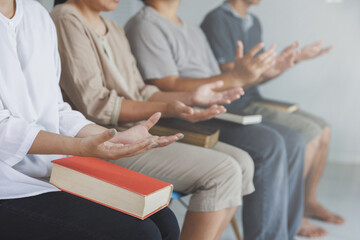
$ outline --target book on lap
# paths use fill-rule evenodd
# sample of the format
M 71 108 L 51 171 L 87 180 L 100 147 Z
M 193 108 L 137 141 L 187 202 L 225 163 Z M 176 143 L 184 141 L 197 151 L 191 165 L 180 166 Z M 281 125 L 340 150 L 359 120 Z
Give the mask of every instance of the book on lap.
M 233 113 L 227 112 L 228 113 L 223 113 L 216 116 L 215 118 L 217 119 L 235 123 L 243 125 L 248 125 L 257 124 L 262 122 L 262 116 L 260 115 L 249 115 Z
M 257 124 L 262 122 L 262 116 L 258 114 L 251 115 L 243 113 L 240 111 L 231 111 L 229 110 L 225 113 L 223 113 L 216 116 L 213 118 L 229 122 L 231 122 L 243 125 L 248 125 Z M 195 107 L 197 109 L 202 110 L 205 108 Z
M 282 101 L 268 99 L 262 98 L 253 101 L 254 103 L 258 103 L 266 107 L 272 108 L 289 113 L 292 113 L 297 111 L 298 109 L 299 111 L 299 107 L 297 104 L 293 103 L 286 102 Z
M 150 129 L 150 133 L 154 135 L 162 136 L 166 136 L 175 134 L 180 132 L 184 134 L 184 138 L 180 141 L 182 142 L 190 144 L 207 148 L 211 148 L 213 146 L 218 142 L 220 130 L 218 129 L 204 125 L 200 123 L 191 123 L 184 120 L 172 118 L 159 119 L 160 120 L 154 127 Z
M 168 205 L 171 197 L 173 186 L 170 184 L 136 172 L 98 158 L 84 157 L 70 157 L 52 161 L 53 165 L 50 181 L 50 183 L 62 190 L 114 209 L 140 219 L 144 219 L 162 209 Z

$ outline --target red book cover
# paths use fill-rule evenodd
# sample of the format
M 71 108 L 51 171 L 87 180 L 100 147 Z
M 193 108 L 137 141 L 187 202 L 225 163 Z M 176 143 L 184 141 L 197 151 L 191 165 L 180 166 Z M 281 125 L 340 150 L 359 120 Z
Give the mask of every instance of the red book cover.
M 89 157 L 81 157 L 73 156 L 52 161 L 53 164 L 57 164 L 64 167 L 74 170 L 92 177 L 111 184 L 130 191 L 143 196 L 146 196 L 168 186 L 173 186 L 170 184 L 145 175 L 97 158 Z M 144 219 L 162 208 L 160 208 L 152 213 L 140 219 Z M 76 193 L 71 193 L 76 195 Z M 101 203 L 99 204 L 106 205 Z M 67 190 L 61 189 L 65 191 Z M 95 200 L 89 199 L 93 201 Z M 135 215 L 129 214 L 133 216 Z M 138 218 L 138 216 L 134 216 Z

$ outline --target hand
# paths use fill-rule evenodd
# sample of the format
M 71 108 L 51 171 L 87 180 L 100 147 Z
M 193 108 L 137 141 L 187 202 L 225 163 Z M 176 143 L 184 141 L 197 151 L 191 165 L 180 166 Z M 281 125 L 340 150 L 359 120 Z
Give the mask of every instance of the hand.
M 283 50 L 280 55 L 276 57 L 276 60 L 274 66 L 269 69 L 265 72 L 264 71 L 263 78 L 266 79 L 271 79 L 278 76 L 287 70 L 295 65 L 296 58 L 300 55 L 300 51 L 296 51 L 295 49 L 299 47 L 299 42 L 294 43 Z
M 332 50 L 333 46 L 329 46 L 324 48 L 321 46 L 325 43 L 323 41 L 319 41 L 312 44 L 306 46 L 302 49 L 301 50 L 299 55 L 296 60 L 297 63 L 302 61 L 315 58 L 323 55 L 328 53 Z
M 226 111 L 225 107 L 216 105 L 214 105 L 209 108 L 203 110 L 201 109 L 195 109 L 191 107 L 187 106 L 183 103 L 179 101 L 174 101 L 176 102 L 169 103 L 167 112 L 169 117 L 178 117 L 190 122 L 196 122 L 208 120 L 222 113 L 226 112 Z
M 244 90 L 241 88 L 234 88 L 229 90 L 218 92 L 214 91 L 219 88 L 220 88 L 224 85 L 224 81 L 218 81 L 213 83 L 205 84 L 197 88 L 191 95 L 191 99 L 190 101 L 192 105 L 203 106 L 210 106 L 216 104 L 229 104 L 233 101 L 239 99 L 243 94 L 244 96 Z
M 268 50 L 262 53 L 257 56 L 255 55 L 264 47 L 264 43 L 260 43 L 254 47 L 247 53 L 245 57 L 243 55 L 244 48 L 243 43 L 239 40 L 236 56 L 234 61 L 235 65 L 233 71 L 235 77 L 245 80 L 245 84 L 252 84 L 256 83 L 264 72 L 274 65 L 275 61 L 276 49 L 276 45 L 271 46 Z
M 87 137 L 83 138 L 78 138 L 79 144 L 78 151 L 79 149 L 79 154 L 75 154 L 81 156 L 95 157 L 112 160 L 116 160 L 122 158 L 134 156 L 142 153 L 152 148 L 155 143 L 155 139 L 144 139 L 133 144 L 118 144 L 110 142 L 114 137 L 116 133 L 116 129 L 110 129 L 100 134 Z
M 117 144 L 133 144 L 143 140 L 150 140 L 155 142 L 154 147 L 161 147 L 166 146 L 182 138 L 183 137 L 181 133 L 177 134 L 173 136 L 167 136 L 161 137 L 150 135 L 149 131 L 159 120 L 161 116 L 161 113 L 157 113 L 153 115 L 145 122 L 122 132 L 118 132 L 114 138 L 110 142 Z
M 183 134 L 178 134 L 168 137 L 162 137 L 152 136 L 148 131 L 159 119 L 162 115 L 160 113 L 156 113 L 144 123 L 122 132 L 117 133 L 115 129 L 107 130 L 100 134 L 78 139 L 80 152 L 79 153 L 80 156 L 86 156 L 97 157 L 106 159 L 115 160 L 122 158 L 134 156 L 145 152 L 153 148 L 166 146 L 182 138 Z

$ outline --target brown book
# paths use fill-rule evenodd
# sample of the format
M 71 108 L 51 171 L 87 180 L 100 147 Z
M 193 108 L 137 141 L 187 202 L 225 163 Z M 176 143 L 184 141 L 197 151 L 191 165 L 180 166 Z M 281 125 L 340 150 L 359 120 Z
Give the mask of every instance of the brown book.
M 136 172 L 97 158 L 85 157 L 69 157 L 52 161 L 53 165 L 50 182 L 57 187 L 62 190 L 78 196 L 117 210 L 140 219 L 144 219 L 167 206 L 170 200 L 173 186 L 170 184 L 153 178 Z
M 218 129 L 203 125 L 200 123 L 191 123 L 180 119 L 170 118 L 161 119 L 154 127 L 150 129 L 150 133 L 154 135 L 163 136 L 172 135 L 180 132 L 184 134 L 184 138 L 180 141 L 182 142 L 190 144 L 207 148 L 211 148 L 213 146 L 218 142 L 220 130 Z
M 261 105 L 271 108 L 272 108 L 283 111 L 288 113 L 292 113 L 297 111 L 299 108 L 299 106 L 297 104 L 286 102 L 275 100 L 268 99 L 262 98 L 263 99 L 258 99 L 251 102 L 262 104 Z

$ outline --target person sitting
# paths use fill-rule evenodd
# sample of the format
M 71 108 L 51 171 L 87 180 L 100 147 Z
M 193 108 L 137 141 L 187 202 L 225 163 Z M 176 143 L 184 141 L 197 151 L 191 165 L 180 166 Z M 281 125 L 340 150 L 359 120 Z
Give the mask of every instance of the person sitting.
M 154 84 L 164 91 L 192 91 L 201 85 L 223 80 L 225 84 L 224 89 L 240 86 L 247 86 L 257 79 L 263 72 L 271 66 L 275 58 L 275 46 L 257 56 L 257 52 L 263 48 L 263 43 L 255 47 L 243 58 L 240 49 L 237 53 L 236 66 L 232 71 L 222 74 L 205 36 L 200 28 L 184 21 L 176 14 L 180 0 L 145 0 L 145 7 L 129 20 L 124 28 L 141 73 L 146 83 Z M 244 238 L 253 240 L 266 239 L 288 240 L 293 238 L 296 234 L 300 225 L 303 211 L 303 172 L 305 145 L 304 141 L 298 133 L 281 125 L 265 121 L 261 124 L 245 126 L 214 119 L 203 123 L 220 129 L 220 140 L 246 151 L 250 154 L 255 164 L 254 182 L 256 191 L 252 194 L 244 197 L 243 212 Z
M 292 129 L 299 133 L 306 140 L 305 177 L 305 216 L 339 224 L 344 223 L 344 219 L 326 210 L 317 200 L 317 188 L 327 161 L 330 141 L 330 128 L 327 122 L 321 118 L 304 111 L 300 110 L 290 114 L 282 111 L 271 108 L 267 108 L 260 104 L 251 104 L 251 101 L 261 98 L 258 88 L 259 84 L 265 83 L 277 77 L 293 66 L 305 61 L 311 59 L 321 56 L 329 52 L 332 47 L 321 48 L 323 42 L 321 41 L 306 46 L 300 51 L 295 51 L 300 42 L 295 42 L 283 50 L 279 56 L 277 56 L 275 65 L 262 74 L 258 81 L 247 89 L 247 94 L 241 101 L 237 101 L 228 106 L 229 109 L 237 109 L 249 114 L 261 114 L 265 120 L 277 123 Z M 238 41 L 243 41 L 245 53 L 262 41 L 262 30 L 260 20 L 254 15 L 248 12 L 249 8 L 254 5 L 259 4 L 261 0 L 231 0 L 225 2 L 220 6 L 210 12 L 205 18 L 201 26 L 208 40 L 223 73 L 224 72 L 231 71 L 234 66 L 234 53 Z M 304 218 L 298 235 L 310 237 L 320 237 L 326 235 L 326 231 L 312 224 Z
M 65 98 L 74 108 L 81 111 L 90 119 L 102 125 L 111 125 L 120 128 L 130 127 L 134 122 L 143 120 L 156 112 L 162 112 L 163 117 L 178 117 L 192 122 L 210 118 L 224 111 L 224 107 L 215 105 L 221 103 L 226 103 L 238 98 L 242 93 L 241 89 L 218 92 L 212 90 L 220 86 L 222 82 L 201 86 L 191 93 L 187 92 L 164 93 L 154 86 L 144 84 L 130 50 L 129 45 L 123 30 L 119 25 L 108 19 L 100 17 L 100 12 L 114 10 L 119 4 L 113 1 L 92 0 L 88 1 L 69 1 L 55 6 L 51 14 L 57 28 L 62 69 L 60 84 Z M 167 148 L 147 152 L 139 156 L 128 158 L 124 161 L 114 161 L 119 165 L 168 182 L 173 184 L 176 191 L 186 194 L 192 194 L 181 235 L 181 239 L 212 239 L 219 238 L 231 219 L 238 205 L 242 204 L 242 196 L 254 191 L 252 180 L 254 168 L 251 158 L 247 153 L 231 146 L 221 143 L 216 144 L 213 150 L 180 143 L 175 143 Z M 206 106 L 214 105 L 205 111 L 197 111 L 188 105 L 193 104 Z
M 47 11 L 37 1 L 21 0 L 0 0 L 0 62 L 0 206 L 0 239 L 71 239 L 124 239 L 177 240 L 179 236 L 179 227 L 175 216 L 170 209 L 166 208 L 156 213 L 143 221 L 107 207 L 59 190 L 48 182 L 52 166 L 50 161 L 70 155 L 98 157 L 109 160 L 123 158 L 140 154 L 149 150 L 156 144 L 160 147 L 166 146 L 178 139 L 180 135 L 160 138 L 156 136 L 152 136 L 146 131 L 136 133 L 135 129 L 124 132 L 118 132 L 114 129 L 108 129 L 89 121 L 80 113 L 71 109 L 69 105 L 63 102 L 59 86 L 60 66 L 57 45 L 56 29 Z M 154 125 L 161 115 L 157 114 L 137 127 L 147 129 Z M 130 137 L 132 141 L 122 141 Z

